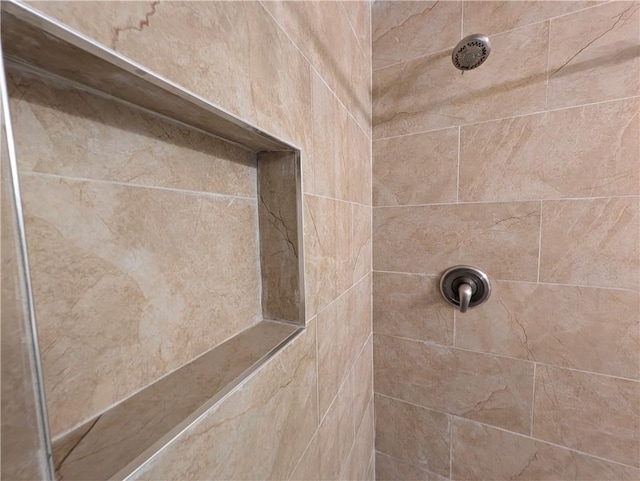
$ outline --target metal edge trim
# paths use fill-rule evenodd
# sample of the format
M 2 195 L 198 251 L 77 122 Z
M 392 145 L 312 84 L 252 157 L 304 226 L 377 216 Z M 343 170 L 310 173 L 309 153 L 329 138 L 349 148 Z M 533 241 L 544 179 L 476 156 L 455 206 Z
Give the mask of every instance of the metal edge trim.
M 234 380 L 214 396 L 203 404 L 181 423 L 162 437 L 151 446 L 111 477 L 110 481 L 120 480 L 129 481 L 138 473 L 161 455 L 163 451 L 183 434 L 202 420 L 214 409 L 243 387 L 255 375 L 279 352 L 289 345 L 305 331 L 305 327 L 298 327 L 278 344 L 255 362 Z
M 298 146 L 273 135 L 237 116 L 223 108 L 212 103 L 172 81 L 148 69 L 142 65 L 126 57 L 118 52 L 108 48 L 91 38 L 75 30 L 19 0 L 2 0 L 2 9 L 23 21 L 40 29 L 45 32 L 97 57 L 115 66 L 164 90 L 208 111 L 212 114 L 273 143 L 282 145 L 284 150 L 301 150 Z
M 38 337 L 38 333 L 29 264 L 21 194 L 18 172 L 17 156 L 14 142 L 10 111 L 8 91 L 5 74 L 4 61 L 2 54 L 2 45 L 0 41 L 0 95 L 2 99 L 2 114 L 4 118 L 12 189 L 18 234 L 18 244 L 21 255 L 20 261 L 23 271 L 23 287 L 27 305 L 28 329 L 31 335 L 31 344 L 34 374 L 36 379 L 36 394 L 38 403 L 39 421 L 42 432 L 46 460 L 45 462 L 48 479 L 55 480 L 55 473 L 52 459 L 51 438 L 48 420 L 46 397 Z

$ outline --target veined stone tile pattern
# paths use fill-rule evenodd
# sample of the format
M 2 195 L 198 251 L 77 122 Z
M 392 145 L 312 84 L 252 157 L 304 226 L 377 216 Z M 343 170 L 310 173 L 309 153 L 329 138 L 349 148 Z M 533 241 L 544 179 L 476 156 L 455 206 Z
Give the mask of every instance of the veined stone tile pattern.
M 28 2 L 34 7 L 265 130 L 291 142 L 302 149 L 307 334 L 257 372 L 236 393 L 172 444 L 140 477 L 230 479 L 325 479 L 329 478 L 372 479 L 374 469 L 371 341 L 371 41 L 370 2 L 147 2 Z M 192 166 L 173 169 L 183 153 L 182 132 L 169 130 L 171 155 L 159 170 L 155 152 L 136 151 L 133 161 L 127 165 L 120 152 L 112 152 L 114 164 L 72 163 L 63 155 L 77 148 L 76 139 L 99 134 L 99 125 L 72 119 L 73 115 L 83 116 L 81 102 L 70 112 L 58 101 L 60 118 L 72 123 L 66 145 L 50 145 L 59 156 L 42 156 L 29 170 L 46 173 L 51 167 L 71 169 L 65 174 L 133 184 L 165 182 L 167 187 L 198 191 L 213 180 L 202 171 L 185 185 L 183 173 Z M 353 445 L 342 447 L 342 465 L 323 474 L 320 464 L 318 390 L 325 410 L 343 396 L 343 404 L 352 405 Z M 245 175 L 255 175 L 255 165 L 240 157 L 228 165 L 227 180 L 219 184 L 225 193 L 255 198 L 255 180 L 245 183 Z M 346 320 L 348 329 L 320 330 L 318 338 L 335 359 L 324 354 L 319 387 L 316 378 L 320 358 L 315 340 L 317 312 L 329 327 Z M 52 113 L 36 103 L 25 111 L 35 119 L 34 128 L 51 129 Z M 217 150 L 213 144 L 198 144 L 210 157 L 212 168 L 221 175 L 222 160 L 233 160 L 230 152 Z M 160 127 L 146 125 L 144 116 L 129 122 L 145 129 L 127 132 L 123 139 L 129 147 L 136 137 Z M 74 156 L 92 161 L 92 152 L 74 152 Z M 105 111 L 104 118 L 119 118 L 127 113 Z M 358 318 L 349 312 L 355 305 Z
M 454 10 L 459 2 L 376 2 L 372 10 L 373 86 L 374 371 L 376 395 L 451 416 L 451 472 L 442 473 L 446 478 L 477 480 L 639 480 L 640 291 L 640 1 L 524 1 L 463 1 L 459 15 L 439 16 L 438 8 Z M 440 274 L 453 264 L 474 264 L 489 273 L 494 292 L 486 304 L 461 315 L 442 300 L 436 285 Z M 377 479 L 432 479 L 436 475 L 414 459 L 404 459 L 396 450 L 407 433 L 387 431 L 384 445 L 378 442 Z M 475 32 L 489 35 L 493 51 L 483 66 L 462 75 L 451 65 L 450 54 L 458 39 Z M 431 431 L 432 438 L 410 449 L 426 456 L 439 454 L 429 443 L 446 433 L 415 414 L 411 431 Z M 376 419 L 379 426 L 389 425 L 389 419 Z

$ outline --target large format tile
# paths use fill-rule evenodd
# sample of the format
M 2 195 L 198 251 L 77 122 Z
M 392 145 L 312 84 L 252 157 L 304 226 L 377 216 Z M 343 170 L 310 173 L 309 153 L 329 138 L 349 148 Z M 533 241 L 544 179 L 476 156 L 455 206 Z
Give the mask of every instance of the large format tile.
M 353 383 L 354 425 L 356 433 L 361 424 L 370 401 L 373 395 L 373 337 L 371 336 L 355 362 L 352 373 Z
M 486 35 L 490 35 L 525 26 L 592 6 L 598 2 L 594 0 L 564 1 L 517 0 L 481 1 L 465 0 L 464 5 L 464 34 L 482 33 Z
M 33 347 L 33 332 L 27 329 L 29 313 L 24 291 L 22 255 L 19 249 L 18 226 L 13 186 L 10 168 L 4 109 L 1 114 L 0 135 L 0 255 L 0 296 L 1 360 L 0 364 L 1 424 L 0 433 L 2 438 L 1 453 L 0 478 L 5 479 L 20 480 L 43 479 L 47 476 L 45 463 L 46 457 L 40 426 L 37 386 L 32 364 L 35 353 Z M 4 99 L 0 99 L 0 107 L 4 107 Z
M 480 204 L 374 208 L 374 270 L 409 272 L 438 275 L 448 267 L 458 264 L 471 264 L 482 268 L 493 278 L 521 280 L 536 280 L 537 274 L 540 205 L 537 201 L 524 203 Z
M 608 377 L 600 375 L 538 365 L 536 375 L 533 436 L 585 452 L 630 465 L 640 467 L 640 386 L 640 382 Z
M 640 99 L 625 100 L 557 111 L 462 127 L 460 162 L 460 201 L 498 201 L 574 197 L 618 196 L 640 193 L 640 122 L 639 117 Z
M 131 479 L 157 480 L 216 479 L 222 480 L 241 479 L 266 479 L 279 480 L 286 479 L 295 467 L 317 427 L 316 386 L 315 328 L 313 321 L 301 335 L 245 382 L 241 389 L 235 390 L 227 399 L 210 410 L 197 422 L 190 427 L 133 475 Z
M 246 2 L 127 2 L 119 5 L 109 1 L 85 2 L 59 2 L 38 1 L 29 3 L 33 6 L 141 64 L 249 121 L 255 121 L 256 114 L 251 91 L 250 61 L 249 56 L 251 41 L 249 18 L 259 6 Z
M 367 408 L 362 422 L 356 436 L 353 448 L 339 479 L 353 481 L 374 481 L 374 471 L 372 466 L 375 448 L 375 439 L 374 435 L 375 427 L 374 402 L 372 397 Z
M 205 404 L 240 383 L 242 376 L 259 365 L 269 353 L 295 332 L 296 326 L 266 321 L 255 325 L 152 384 L 92 419 L 73 431 L 53 440 L 53 461 L 58 479 L 73 480 L 107 480 L 173 430 L 185 425 L 190 416 Z
M 324 415 L 368 338 L 371 332 L 371 277 L 368 276 L 329 306 L 318 315 L 318 373 L 320 386 L 319 393 L 320 413 Z
M 377 452 L 375 467 L 376 473 L 375 480 L 380 481 L 444 481 L 448 478 L 427 471 L 394 458 L 382 453 Z
M 455 346 L 583 370 L 640 379 L 640 298 L 637 292 L 594 288 L 494 281 L 492 295 L 488 302 L 457 318 Z
M 309 61 L 316 69 L 332 90 L 364 129 L 368 131 L 370 127 L 370 54 L 368 49 L 361 49 L 358 40 L 352 31 L 349 18 L 340 2 L 302 2 L 271 1 L 261 3 L 287 33 Z
M 445 49 L 452 48 L 460 38 L 462 15 L 462 2 L 458 0 L 445 2 L 431 1 L 424 1 L 420 2 L 410 1 L 376 2 L 372 4 L 372 61 L 374 70 L 394 64 L 419 57 Z
M 375 334 L 374 339 L 374 367 L 376 392 L 440 411 L 446 412 L 523 433 L 530 433 L 533 378 L 533 364 L 527 362 L 507 359 L 409 340 Z
M 640 198 L 611 198 L 607 199 L 543 202 L 540 265 L 540 280 L 547 282 L 621 288 L 638 289 L 640 280 Z
M 338 480 L 341 472 L 346 463 L 355 439 L 353 393 L 352 377 L 348 377 L 337 394 L 327 411 L 318 430 L 321 474 L 319 479 L 326 480 Z
M 555 108 L 640 95 L 640 4 L 636 2 L 614 1 L 607 4 L 556 19 L 551 21 L 550 40 L 548 107 Z
M 313 167 L 313 182 L 306 186 L 306 191 L 314 194 L 371 205 L 371 185 L 370 140 L 358 126 L 335 96 L 327 87 L 319 76 L 314 74 L 312 85 L 313 127 L 312 157 Z
M 376 449 L 381 452 L 410 464 L 445 476 L 449 476 L 450 458 L 450 424 L 448 415 L 440 413 L 383 396 L 376 395 Z
M 373 141 L 373 205 L 378 206 L 422 204 L 455 202 L 457 194 L 458 150 L 458 128 L 381 140 Z
M 373 113 L 374 135 L 376 139 L 443 128 L 463 124 L 508 117 L 543 110 L 545 101 L 546 82 L 548 23 L 530 26 L 492 37 L 492 54 L 480 68 L 462 75 L 452 64 L 450 50 L 445 51 L 375 71 L 373 82 Z
M 260 317 L 258 239 L 256 201 L 195 196 L 171 191 L 89 182 L 43 178 L 36 174 L 22 175 L 25 216 L 44 370 L 51 428 L 54 435 L 73 427 L 254 323 Z
M 118 182 L 244 196 L 256 196 L 256 165 L 255 154 L 208 135 L 158 117 L 124 103 L 56 82 L 45 83 L 37 78 L 22 74 L 10 79 L 12 119 L 14 123 L 16 147 L 22 171 L 27 171 Z
M 437 278 L 414 274 L 409 274 L 374 272 L 373 295 L 373 311 L 374 331 L 378 334 L 384 334 L 434 342 L 440 344 L 449 345 L 453 343 L 453 334 L 454 314 L 453 307 L 444 301 L 439 290 L 439 282 Z
M 532 439 L 457 418 L 453 423 L 453 451 L 452 478 L 472 481 L 500 481 L 504 480 L 531 481 L 564 481 L 568 480 L 593 481 L 613 480 L 620 481 L 635 481 L 640 479 L 640 470 L 598 459 Z
M 312 438 L 306 450 L 299 461 L 289 479 L 292 481 L 317 481 L 321 479 L 321 462 L 318 436 L 317 431 Z

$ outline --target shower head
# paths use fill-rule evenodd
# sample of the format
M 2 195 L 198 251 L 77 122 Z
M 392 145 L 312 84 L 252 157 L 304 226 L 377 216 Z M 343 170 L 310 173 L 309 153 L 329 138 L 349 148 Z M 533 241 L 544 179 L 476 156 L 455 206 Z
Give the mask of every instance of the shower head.
M 466 37 L 457 44 L 452 53 L 452 61 L 455 67 L 462 71 L 471 70 L 476 68 L 486 61 L 491 51 L 490 41 L 487 36 L 480 34 L 474 34 Z

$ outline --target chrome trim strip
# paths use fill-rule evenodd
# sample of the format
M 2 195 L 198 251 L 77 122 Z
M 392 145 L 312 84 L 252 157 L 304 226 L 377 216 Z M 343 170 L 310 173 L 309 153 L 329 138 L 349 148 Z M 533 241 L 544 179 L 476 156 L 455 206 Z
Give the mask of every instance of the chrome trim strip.
M 57 20 L 18 0 L 2 0 L 2 10 L 24 22 L 37 28 L 46 33 L 55 37 L 106 62 L 167 92 L 180 98 L 184 101 L 208 111 L 212 115 L 237 126 L 271 143 L 279 144 L 283 150 L 302 150 L 295 145 L 270 134 L 221 107 L 214 104 L 174 82 L 150 70 L 142 65 L 103 45 L 91 38 L 70 28 Z
M 16 219 L 16 225 L 18 233 L 18 246 L 21 253 L 19 261 L 23 271 L 24 291 L 27 307 L 28 324 L 27 328 L 30 332 L 33 364 L 36 384 L 36 392 L 39 416 L 39 422 L 42 432 L 46 460 L 45 460 L 48 479 L 55 480 L 55 475 L 52 460 L 51 439 L 49 425 L 45 390 L 38 338 L 38 334 L 27 249 L 26 234 L 25 230 L 17 160 L 10 114 L 8 90 L 6 80 L 4 62 L 2 55 L 2 46 L 0 41 L 0 95 L 2 99 L 2 115 L 4 119 L 12 189 Z
M 306 330 L 301 326 L 281 341 L 278 345 L 273 348 L 213 397 L 202 405 L 181 423 L 166 434 L 132 461 L 110 478 L 110 481 L 131 481 L 135 475 L 155 459 L 161 455 L 163 451 L 183 434 L 198 423 L 215 408 L 244 386 L 248 381 L 280 351 L 287 346 Z

